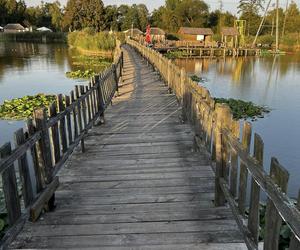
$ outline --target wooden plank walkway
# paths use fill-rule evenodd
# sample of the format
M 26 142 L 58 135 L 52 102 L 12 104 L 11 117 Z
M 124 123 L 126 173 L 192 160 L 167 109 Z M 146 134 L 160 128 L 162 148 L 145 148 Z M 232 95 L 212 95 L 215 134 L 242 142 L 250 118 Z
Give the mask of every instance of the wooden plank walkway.
M 60 186 L 56 194 L 57 207 L 54 212 L 46 213 L 35 223 L 27 222 L 22 232 L 12 244 L 11 248 L 41 249 L 45 248 L 82 249 L 220 249 L 246 249 L 229 207 L 214 207 L 212 200 L 214 199 L 214 174 L 204 153 L 193 151 L 193 133 L 190 126 L 181 122 L 181 111 L 174 94 L 169 94 L 168 90 L 159 77 L 133 49 L 124 47 L 124 68 L 123 81 L 120 94 L 105 114 L 106 124 L 92 128 L 86 140 L 86 153 L 76 151 L 60 174 Z

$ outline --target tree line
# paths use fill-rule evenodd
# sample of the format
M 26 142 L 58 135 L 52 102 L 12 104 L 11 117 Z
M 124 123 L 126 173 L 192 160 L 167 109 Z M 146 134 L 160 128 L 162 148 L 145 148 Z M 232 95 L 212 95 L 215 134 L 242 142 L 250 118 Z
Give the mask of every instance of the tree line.
M 233 26 L 236 19 L 241 19 L 246 20 L 246 35 L 255 35 L 262 17 L 260 13 L 264 13 L 264 6 L 267 0 L 241 0 L 237 2 L 238 14 L 237 16 L 227 11 L 223 11 L 223 5 L 221 0 L 219 9 L 210 12 L 209 6 L 204 0 L 166 0 L 164 5 L 150 13 L 145 4 L 122 5 L 118 6 L 114 5 L 105 6 L 101 0 L 68 0 L 66 6 L 62 6 L 58 0 L 52 3 L 43 2 L 39 5 L 35 7 L 26 6 L 25 0 L 0 0 L 0 25 L 11 23 L 18 23 L 27 24 L 38 27 L 45 26 L 53 29 L 57 31 L 70 31 L 79 30 L 87 28 L 97 31 L 107 30 L 120 31 L 130 29 L 132 26 L 141 30 L 145 31 L 147 24 L 161 28 L 169 32 L 177 32 L 179 28 L 183 26 L 190 27 L 207 27 L 212 28 L 215 32 L 219 32 L 222 26 Z M 300 13 L 297 4 L 292 0 L 286 9 L 279 8 L 280 24 L 280 33 L 299 32 L 300 26 Z M 263 27 L 261 34 L 273 34 L 275 31 L 275 23 L 276 11 L 273 6 L 267 13 L 265 25 Z

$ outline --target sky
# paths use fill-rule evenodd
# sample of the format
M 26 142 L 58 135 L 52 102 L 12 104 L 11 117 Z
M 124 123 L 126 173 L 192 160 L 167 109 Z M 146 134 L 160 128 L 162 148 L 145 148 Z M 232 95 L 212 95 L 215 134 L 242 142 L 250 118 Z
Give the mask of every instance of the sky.
M 151 11 L 156 8 L 157 8 L 165 3 L 165 0 L 103 0 L 103 1 L 105 5 L 109 5 L 132 4 L 145 3 L 148 8 Z M 239 0 L 223 0 L 223 2 L 224 10 L 228 10 L 234 13 L 236 13 L 236 8 L 238 1 Z M 211 10 L 217 9 L 219 6 L 219 1 L 217 0 L 207 0 L 205 1 L 211 8 Z M 37 5 L 42 1 L 40 0 L 25 0 L 25 2 L 29 5 Z M 66 4 L 67 0 L 60 0 L 60 1 L 63 5 Z M 52 2 L 55 0 L 44 0 L 44 2 Z
M 128 5 L 135 4 L 144 3 L 148 7 L 149 11 L 153 11 L 153 9 L 157 8 L 165 3 L 165 0 L 101 0 L 103 1 L 105 5 L 113 5 L 130 4 Z M 223 4 L 223 10 L 228 11 L 235 14 L 237 13 L 237 10 L 238 0 L 222 0 Z M 210 6 L 210 10 L 214 10 L 219 8 L 220 4 L 219 5 L 220 0 L 205 0 L 206 3 Z M 41 0 L 25 0 L 26 4 L 32 6 L 40 4 Z M 286 2 L 288 0 L 279 0 L 280 6 L 281 7 L 285 8 Z M 64 6 L 68 0 L 59 0 Z M 44 2 L 52 2 L 56 0 L 54 0 L 44 0 Z M 300 5 L 300 0 L 295 0 L 299 7 Z M 275 2 L 275 0 L 272 1 Z

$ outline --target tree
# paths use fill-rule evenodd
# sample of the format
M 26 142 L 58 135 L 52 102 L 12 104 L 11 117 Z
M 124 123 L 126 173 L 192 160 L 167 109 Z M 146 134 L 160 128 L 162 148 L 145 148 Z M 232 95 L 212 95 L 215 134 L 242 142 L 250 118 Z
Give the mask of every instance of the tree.
M 289 6 L 285 13 L 286 17 L 285 29 L 285 33 L 289 33 L 298 32 L 300 31 L 300 26 L 299 28 L 300 22 L 300 13 L 296 3 L 293 1 L 292 1 Z
M 50 18 L 51 16 L 51 21 L 52 27 L 56 30 L 57 30 L 61 31 L 62 29 L 63 14 L 60 3 L 59 1 L 54 1 L 56 2 L 50 3 L 49 2 L 48 7 Z
M 246 30 L 249 36 L 250 35 L 255 35 L 259 26 L 260 20 L 261 20 L 261 16 L 257 13 L 260 13 L 258 12 L 264 9 L 263 6 L 264 0 L 240 0 L 238 8 L 239 9 L 238 13 L 241 14 L 240 19 L 243 19 L 247 21 L 247 25 Z
M 104 30 L 105 26 L 105 22 L 104 17 L 105 19 L 104 6 L 102 0 L 68 0 L 66 7 L 65 12 L 63 23 L 64 28 L 68 28 L 71 30 L 78 30 L 83 29 L 88 27 L 92 28 L 96 31 Z
M 116 5 L 109 5 L 105 7 L 105 25 L 104 25 L 106 30 L 108 30 L 119 31 L 120 27 L 119 26 L 119 22 L 120 14 Z
M 120 12 L 122 16 L 121 23 L 121 30 L 125 30 L 129 29 L 133 26 L 143 31 L 145 31 L 148 22 L 148 18 L 149 14 L 147 7 L 143 4 L 132 4 L 134 5 L 125 7 L 124 5 L 120 6 Z

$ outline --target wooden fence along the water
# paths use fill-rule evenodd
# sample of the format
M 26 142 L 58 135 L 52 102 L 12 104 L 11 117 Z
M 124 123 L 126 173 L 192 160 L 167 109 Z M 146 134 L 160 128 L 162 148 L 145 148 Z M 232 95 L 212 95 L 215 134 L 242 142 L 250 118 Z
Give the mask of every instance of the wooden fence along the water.
M 78 144 L 81 143 L 81 148 L 84 153 L 84 139 L 87 132 L 97 121 L 99 118 L 104 116 L 104 111 L 111 102 L 114 95 L 118 89 L 118 83 L 121 76 L 123 64 L 123 55 L 121 51 L 117 49 L 115 63 L 99 75 L 94 76 L 87 86 L 76 86 L 74 91 L 71 91 L 70 96 L 57 95 L 57 100 L 48 108 L 48 112 L 44 109 L 34 110 L 33 119 L 27 120 L 27 131 L 20 129 L 15 132 L 15 147 L 12 151 L 11 143 L 7 143 L 0 147 L 0 169 L 2 180 L 4 198 L 9 226 L 1 242 L 1 246 L 5 247 L 9 242 L 21 229 L 25 221 L 28 217 L 34 222 L 44 209 L 51 210 L 55 205 L 55 191 L 59 184 L 57 173 L 66 161 Z
M 132 46 L 158 71 L 170 90 L 174 92 L 182 105 L 183 117 L 193 125 L 195 130 L 195 144 L 199 147 L 206 147 L 211 156 L 212 163 L 215 168 L 215 206 L 223 206 L 227 202 L 230 206 L 247 245 L 249 249 L 258 249 L 260 230 L 264 231 L 264 249 L 269 250 L 278 249 L 280 231 L 283 220 L 291 230 L 290 250 L 300 249 L 300 210 L 300 192 L 297 205 L 286 194 L 289 176 L 288 172 L 280 164 L 276 158 L 272 158 L 269 175 L 263 168 L 263 141 L 258 134 L 252 135 L 251 123 L 244 121 L 242 128 L 239 121 L 233 120 L 229 106 L 222 104 L 216 104 L 207 89 L 200 86 L 189 78 L 184 69 L 181 69 L 159 53 L 132 40 L 127 40 L 128 44 Z M 265 228 L 260 228 L 260 194 L 262 190 L 267 197 L 265 220 Z M 254 136 L 254 154 L 250 155 L 251 137 Z M 250 197 L 247 197 L 247 186 L 250 186 Z M 247 209 L 247 199 L 251 200 L 250 205 Z

